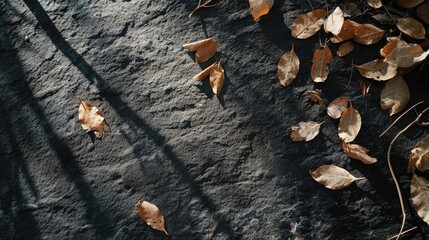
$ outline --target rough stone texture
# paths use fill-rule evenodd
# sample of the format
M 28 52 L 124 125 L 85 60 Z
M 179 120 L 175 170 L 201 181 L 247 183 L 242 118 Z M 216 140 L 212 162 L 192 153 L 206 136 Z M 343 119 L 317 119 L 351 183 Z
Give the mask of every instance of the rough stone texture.
M 397 233 L 401 219 L 399 204 L 386 164 L 386 150 L 394 134 L 414 116 L 406 118 L 383 138 L 377 137 L 393 119 L 380 109 L 379 96 L 383 83 L 373 83 L 369 96 L 361 96 L 358 89 L 360 78 L 356 72 L 349 84 L 351 60 L 358 64 L 374 59 L 382 43 L 368 47 L 358 46 L 353 55 L 341 59 L 336 57 L 331 64 L 330 77 L 326 83 L 314 85 L 309 76 L 312 53 L 319 45 L 319 35 L 300 41 L 291 39 L 289 27 L 296 16 L 311 9 L 306 1 L 278 0 L 269 14 L 256 23 L 251 18 L 246 0 L 228 0 L 213 8 L 200 10 L 191 20 L 187 16 L 199 1 L 179 0 L 99 0 L 40 0 L 2 0 L 0 4 L 0 142 L 0 239 L 170 239 L 161 233 L 151 229 L 139 219 L 134 209 L 139 197 L 154 203 L 165 213 L 167 228 L 173 239 L 291 239 L 300 234 L 306 239 L 384 239 Z M 337 130 L 338 121 L 330 119 L 319 105 L 309 102 L 307 92 L 313 88 L 322 89 L 324 100 L 329 101 L 346 94 L 362 115 L 363 124 L 361 132 L 355 142 L 368 147 L 379 162 L 370 166 L 351 160 L 342 153 Z M 103 111 L 113 131 L 101 140 L 92 141 L 77 122 L 78 96 L 93 103 Z M 323 164 L 333 164 L 346 168 L 356 176 L 365 176 L 369 181 L 361 181 L 343 190 L 333 191 L 326 189 L 310 178 L 308 171 Z M 393 159 L 408 203 L 410 176 L 405 173 L 406 159 L 411 147 L 427 133 L 415 127 L 395 145 Z M 293 44 L 301 61 L 301 70 L 295 82 L 286 88 L 281 87 L 277 78 L 277 61 Z M 193 61 L 193 56 L 182 49 L 181 44 L 212 36 L 218 37 L 220 43 L 218 55 L 200 66 Z M 203 68 L 220 58 L 227 76 L 220 98 L 213 95 L 207 80 L 200 82 L 189 80 Z M 290 142 L 290 126 L 305 120 L 324 121 L 320 135 L 306 143 Z M 428 99 L 429 86 L 427 68 L 408 79 L 412 93 L 412 103 Z M 417 230 L 402 239 L 427 239 L 429 228 L 409 210 L 406 227 L 419 226 Z

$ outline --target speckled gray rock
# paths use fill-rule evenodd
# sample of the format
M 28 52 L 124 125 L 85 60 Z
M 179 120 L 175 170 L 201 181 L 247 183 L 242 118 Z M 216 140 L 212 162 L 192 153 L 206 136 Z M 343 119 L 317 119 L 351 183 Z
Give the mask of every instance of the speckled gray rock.
M 379 106 L 380 83 L 374 83 L 368 96 L 361 96 L 358 88 L 359 78 L 356 74 L 349 83 L 351 56 L 342 59 L 336 57 L 331 64 L 330 75 L 327 83 L 314 85 L 309 76 L 312 53 L 319 45 L 318 35 L 306 40 L 291 40 L 289 27 L 296 16 L 311 9 L 306 1 L 278 0 L 269 14 L 256 23 L 251 19 L 247 1 L 228 0 L 213 8 L 200 10 L 191 20 L 187 16 L 199 1 L 177 0 L 138 0 L 68 1 L 5 0 L 0 2 L 0 163 L 0 239 L 170 239 L 163 234 L 151 229 L 140 220 L 134 209 L 138 199 L 143 198 L 157 205 L 165 215 L 167 229 L 173 239 L 290 239 L 299 234 L 306 239 L 384 239 L 397 233 L 401 218 L 399 205 L 385 161 L 388 143 L 399 128 L 395 128 L 384 138 L 377 137 L 392 120 Z M 320 106 L 309 101 L 307 91 L 314 88 L 321 89 L 324 100 L 329 101 L 346 94 L 361 114 L 363 121 L 362 130 L 355 142 L 368 147 L 379 162 L 369 167 L 351 160 L 342 153 L 337 131 L 338 121 L 329 119 Z M 355 175 L 367 177 L 368 181 L 361 181 L 343 190 L 333 191 L 326 189 L 311 179 L 308 170 L 330 163 L 346 168 Z M 77 122 L 78 96 L 93 103 L 103 111 L 112 131 L 101 140 L 92 141 Z M 293 45 L 301 61 L 301 69 L 296 80 L 287 89 L 280 86 L 276 76 L 278 58 Z M 405 173 L 407 152 L 424 134 L 415 128 L 395 145 L 394 163 L 407 197 L 410 176 Z M 200 66 L 193 61 L 193 56 L 182 49 L 181 44 L 213 36 L 219 38 L 219 49 L 214 58 Z M 189 80 L 204 67 L 221 58 L 226 75 L 225 85 L 219 98 L 213 95 L 207 80 L 201 82 Z M 290 126 L 305 120 L 325 121 L 319 135 L 313 141 L 296 143 L 289 140 Z M 409 80 L 413 102 L 428 100 L 427 68 Z M 376 58 L 380 44 L 368 47 L 357 46 L 354 63 L 359 64 Z M 411 211 L 406 227 L 419 226 L 418 230 L 402 239 L 424 239 L 429 230 Z

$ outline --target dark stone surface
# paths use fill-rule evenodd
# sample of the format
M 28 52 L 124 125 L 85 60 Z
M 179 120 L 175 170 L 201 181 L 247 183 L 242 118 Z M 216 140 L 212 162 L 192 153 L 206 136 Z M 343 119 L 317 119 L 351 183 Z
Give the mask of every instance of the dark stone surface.
M 0 4 L 0 165 L 0 239 L 170 239 L 161 233 L 151 229 L 139 219 L 134 209 L 137 199 L 143 198 L 156 204 L 165 214 L 167 227 L 172 239 L 290 239 L 299 234 L 306 239 L 383 239 L 396 234 L 400 226 L 401 212 L 385 159 L 388 145 L 394 134 L 414 116 L 407 117 L 384 138 L 377 137 L 393 119 L 380 109 L 379 96 L 383 83 L 373 83 L 369 96 L 361 96 L 358 87 L 360 77 L 356 72 L 349 84 L 351 62 L 358 64 L 374 59 L 383 43 L 368 47 L 358 46 L 354 55 L 333 60 L 328 82 L 315 85 L 309 77 L 312 54 L 323 34 L 301 41 L 291 39 L 289 27 L 296 16 L 311 9 L 306 1 L 290 0 L 277 0 L 271 12 L 257 23 L 251 19 L 247 1 L 229 0 L 214 8 L 201 10 L 191 19 L 186 18 L 198 1 L 180 0 L 139 1 L 43 0 L 2 0 Z M 338 121 L 329 119 L 320 106 L 308 101 L 307 90 L 318 88 L 327 102 L 346 94 L 361 114 L 363 121 L 362 129 L 355 142 L 368 147 L 379 162 L 368 167 L 342 154 L 337 129 Z M 113 130 L 102 139 L 93 142 L 77 122 L 78 95 L 100 107 Z M 323 164 L 335 164 L 367 179 L 342 190 L 334 191 L 326 189 L 311 179 L 307 171 Z M 410 177 L 405 171 L 408 152 L 427 132 L 415 127 L 395 145 L 393 159 L 408 203 Z M 301 61 L 300 73 L 292 85 L 282 89 L 277 79 L 277 61 L 293 44 Z M 200 66 L 193 61 L 193 56 L 182 49 L 181 44 L 212 36 L 218 37 L 220 44 L 218 54 L 208 62 Z M 227 76 L 220 98 L 213 95 L 207 81 L 197 82 L 189 79 L 203 68 L 220 58 Z M 324 121 L 321 132 L 313 141 L 296 143 L 289 141 L 290 126 L 305 120 Z M 428 99 L 429 85 L 426 68 L 408 79 L 412 93 L 411 103 Z M 407 228 L 418 225 L 417 230 L 401 239 L 427 239 L 429 229 L 408 206 Z

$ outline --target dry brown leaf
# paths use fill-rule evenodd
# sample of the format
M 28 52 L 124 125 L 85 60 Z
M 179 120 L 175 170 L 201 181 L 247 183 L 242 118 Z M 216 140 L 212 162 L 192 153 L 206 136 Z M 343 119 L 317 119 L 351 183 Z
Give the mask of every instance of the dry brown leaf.
M 413 177 L 411 182 L 410 191 L 411 198 L 415 209 L 422 220 L 429 224 L 429 181 L 424 178 L 419 176 L 413 173 Z
M 417 168 L 420 172 L 424 172 L 428 170 L 429 170 L 429 136 L 427 136 L 414 147 L 411 151 L 411 153 L 409 157 L 408 168 L 408 172 L 412 172 Z
M 350 104 L 350 106 L 345 110 L 342 112 L 338 128 L 338 134 L 341 139 L 346 142 L 351 142 L 355 139 L 359 132 L 361 127 L 361 117 L 358 111 L 354 108 L 352 104 Z
M 354 29 L 354 36 L 353 40 L 358 43 L 365 45 L 375 44 L 376 43 L 381 40 L 384 36 L 385 31 L 373 25 L 369 24 L 361 24 Z
M 360 89 L 363 96 L 367 95 L 369 91 L 370 85 L 367 86 L 364 80 L 361 80 L 360 85 Z
M 294 48 L 292 45 L 292 50 L 287 52 L 281 57 L 279 62 L 278 65 L 278 77 L 281 84 L 285 87 L 292 83 L 292 82 L 298 74 L 300 62 L 299 59 L 294 50 Z
M 274 0 L 249 0 L 250 9 L 252 17 L 253 17 L 254 21 L 259 21 L 259 18 L 264 15 L 265 15 L 269 12 L 273 5 Z
M 424 27 L 421 23 L 416 20 L 412 18 L 402 18 L 397 20 L 397 26 L 400 31 L 413 38 L 418 39 L 425 39 L 426 32 Z
M 217 50 L 218 39 L 217 41 L 217 39 L 212 37 L 213 38 L 209 38 L 190 43 L 186 44 L 182 46 L 189 51 L 196 51 L 195 57 L 195 61 L 200 62 L 204 62 L 213 57 Z
M 203 70 L 192 78 L 193 80 L 197 80 L 200 81 L 204 79 L 205 79 L 208 75 L 209 77 L 212 67 L 218 62 L 214 63 L 208 67 Z
M 356 4 L 352 2 L 346 2 L 342 4 L 342 8 L 344 13 L 344 17 L 354 17 L 360 15 L 362 13 L 360 9 L 357 4 Z
M 326 105 L 323 100 L 320 96 L 319 92 L 315 90 L 311 90 L 310 92 L 309 90 L 309 96 L 311 101 L 319 103 L 324 109 L 326 109 Z
M 362 161 L 365 164 L 372 164 L 378 161 L 377 160 L 377 159 L 372 157 L 367 154 L 370 151 L 364 147 L 357 144 L 352 144 L 342 141 L 342 146 L 344 153 L 349 157 L 358 160 Z
M 344 16 L 343 12 L 340 7 L 336 7 L 334 11 L 329 15 L 324 23 L 324 29 L 326 33 L 331 32 L 332 34 L 337 35 L 339 34 L 342 28 L 344 21 Z
M 318 31 L 319 31 L 324 21 L 323 17 L 327 16 L 326 15 L 326 10 L 322 9 L 317 9 L 298 16 L 293 23 L 291 27 L 291 33 L 292 37 L 299 39 L 306 39 L 312 36 Z
M 426 1 L 425 3 L 417 7 L 416 10 L 417 16 L 422 19 L 425 23 L 429 24 L 429 1 Z
M 291 140 L 294 141 L 309 141 L 315 138 L 319 133 L 321 124 L 324 122 L 320 123 L 319 123 L 312 121 L 309 121 L 305 122 L 299 122 L 298 126 L 292 126 Z
M 313 171 L 310 170 L 309 172 L 313 179 L 320 183 L 329 189 L 336 190 L 344 188 L 348 186 L 355 181 L 360 180 L 364 180 L 367 178 L 357 178 L 352 175 L 346 170 L 340 167 L 333 165 L 323 165 Z
M 378 8 L 382 7 L 383 5 L 381 1 L 382 0 L 367 0 L 367 4 L 372 7 L 377 9 Z
M 420 45 L 416 44 L 412 44 L 408 43 L 408 44 L 398 46 L 392 50 L 392 52 L 386 56 L 384 61 L 390 64 L 395 65 L 398 67 L 410 67 L 414 65 L 414 64 L 422 61 L 429 55 L 429 51 L 424 52 L 422 48 Z
M 422 3 L 423 2 L 425 1 L 423 0 L 397 0 L 396 3 L 397 4 L 400 6 L 404 8 L 412 8 Z
M 358 66 L 355 66 L 356 68 L 363 77 L 376 80 L 379 81 L 385 81 L 390 79 L 397 75 L 397 67 L 384 61 L 383 59 L 377 59 L 372 61 L 371 61 Z
M 353 51 L 354 47 L 354 44 L 352 42 L 348 41 L 349 42 L 345 42 L 341 44 L 337 52 L 337 54 L 340 58 L 341 57 L 345 56 L 349 54 Z
M 388 43 L 380 50 L 380 54 L 382 57 L 386 57 L 388 55 L 398 46 L 405 45 L 406 43 L 399 36 L 397 37 L 387 37 Z
M 210 78 L 210 85 L 212 89 L 213 93 L 214 93 L 217 95 L 219 95 L 221 90 L 223 86 L 224 80 L 224 70 L 221 65 L 219 60 L 219 62 L 216 62 L 212 68 L 211 67 Z
M 340 118 L 344 110 L 347 109 L 348 103 L 349 103 L 349 99 L 347 96 L 343 96 L 337 98 L 330 103 L 327 108 L 327 113 L 331 118 L 336 119 Z
M 345 20 L 342 26 L 341 30 L 339 34 L 332 37 L 331 38 L 331 42 L 336 43 L 342 42 L 348 40 L 353 39 L 354 35 L 354 30 L 357 26 L 361 25 L 357 23 L 349 20 Z
M 380 95 L 381 101 L 380 100 L 382 110 L 389 109 L 389 115 L 391 116 L 403 110 L 408 103 L 410 98 L 410 94 L 409 89 L 407 84 L 400 74 L 397 74 L 395 77 L 386 82 L 385 86 L 382 90 Z
M 78 115 L 79 122 L 82 126 L 85 131 L 90 132 L 88 131 L 93 131 L 97 138 L 101 138 L 104 133 L 106 133 L 110 132 L 110 128 L 105 120 L 103 113 L 96 107 L 90 103 L 86 101 L 82 100 L 78 97 L 79 102 L 80 102 L 79 106 Z
M 317 49 L 314 53 L 312 61 L 311 76 L 314 82 L 323 82 L 327 79 L 329 71 L 328 65 L 329 63 L 332 59 L 333 58 L 332 53 L 329 48 L 327 44 L 324 45 L 326 46 L 322 49 Z
M 152 228 L 163 232 L 167 235 L 168 235 L 164 225 L 164 217 L 162 213 L 157 206 L 149 202 L 141 200 L 140 199 L 136 205 L 136 210 L 141 219 L 145 222 Z

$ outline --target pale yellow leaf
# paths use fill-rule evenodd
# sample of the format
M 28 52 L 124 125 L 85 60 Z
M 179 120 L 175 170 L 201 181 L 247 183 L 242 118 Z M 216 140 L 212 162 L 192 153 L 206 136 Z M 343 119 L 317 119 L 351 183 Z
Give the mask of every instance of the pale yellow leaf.
M 314 82 L 325 82 L 328 76 L 329 70 L 328 64 L 332 59 L 333 58 L 332 53 L 329 48 L 327 44 L 324 45 L 326 46 L 322 49 L 317 49 L 314 53 L 312 61 L 311 76 Z
M 349 98 L 346 96 L 342 96 L 337 98 L 330 103 L 327 108 L 327 113 L 331 118 L 336 119 L 340 118 L 344 110 L 347 109 L 348 104 L 349 102 Z
M 362 161 L 365 164 L 372 164 L 378 161 L 377 160 L 377 159 L 372 157 L 367 154 L 369 150 L 364 147 L 357 144 L 352 144 L 342 141 L 342 146 L 344 153 L 349 157 L 358 160 Z
M 367 0 L 367 4 L 372 7 L 377 9 L 378 8 L 382 7 L 383 5 L 381 1 L 382 0 Z
M 421 23 L 416 20 L 412 18 L 402 18 L 397 20 L 397 26 L 400 31 L 413 38 L 418 39 L 425 39 L 426 32 L 424 27 Z
M 309 121 L 305 122 L 301 122 L 296 126 L 292 126 L 291 140 L 294 141 L 309 141 L 313 139 L 319 134 L 321 123 L 319 123 L 312 121 Z
M 346 142 L 351 142 L 355 139 L 359 132 L 361 127 L 361 117 L 358 111 L 354 108 L 352 104 L 350 104 L 350 106 L 345 110 L 342 112 L 338 128 L 338 134 L 341 139 Z
M 403 110 L 408 103 L 410 98 L 410 94 L 409 89 L 407 84 L 400 74 L 397 74 L 396 76 L 385 83 L 385 87 L 382 90 L 380 95 L 381 101 L 380 100 L 382 110 L 389 109 L 389 115 L 391 116 Z
M 373 79 L 379 81 L 385 81 L 390 79 L 397 75 L 397 68 L 396 66 L 383 61 L 383 59 L 377 59 L 372 61 L 371 61 L 358 66 L 355 66 L 356 68 L 363 77 Z
M 419 176 L 413 173 L 413 177 L 411 183 L 410 189 L 410 193 L 414 208 L 417 212 L 420 218 L 428 224 L 429 224 L 429 181 L 424 178 Z
M 333 165 L 323 165 L 313 171 L 309 171 L 309 172 L 313 179 L 325 186 L 326 188 L 336 190 L 344 188 L 348 186 L 355 181 L 360 180 L 365 180 L 365 178 L 357 178 L 352 175 L 346 170 L 340 167 Z
M 412 8 L 420 4 L 426 0 L 397 0 L 396 3 L 400 6 L 404 8 Z
M 219 95 L 221 90 L 223 86 L 224 80 L 224 70 L 220 64 L 220 62 L 218 62 L 214 64 L 214 65 L 211 69 L 210 76 L 209 81 L 210 79 L 210 83 L 213 93 L 215 93 L 217 95 Z
M 167 236 L 168 234 L 164 225 L 164 217 L 163 215 L 157 206 L 149 202 L 141 200 L 140 199 L 136 205 L 136 210 L 138 214 L 144 222 L 146 222 L 151 228 L 164 232 Z
M 353 40 L 358 43 L 365 45 L 375 44 L 376 43 L 380 41 L 384 36 L 385 31 L 373 25 L 369 24 L 362 24 L 360 25 L 354 29 L 354 36 Z
M 78 97 L 79 103 L 80 101 L 78 112 L 78 116 L 79 122 L 83 128 L 86 132 L 93 131 L 97 138 L 101 138 L 104 133 L 110 132 L 110 128 L 105 120 L 103 113 L 96 107 L 90 103 L 86 101 L 82 100 Z
M 259 21 L 259 18 L 262 16 L 267 14 L 273 6 L 274 0 L 249 0 L 250 9 L 252 17 L 253 17 L 254 21 Z
M 318 31 L 319 31 L 324 22 L 323 16 L 324 18 L 326 15 L 326 10 L 322 9 L 317 9 L 298 16 L 293 23 L 291 27 L 291 33 L 292 37 L 299 39 L 306 39 L 312 36 Z
M 300 63 L 299 59 L 294 50 L 294 48 L 292 45 L 292 50 L 287 52 L 281 57 L 279 62 L 278 65 L 278 77 L 281 84 L 281 85 L 285 87 L 292 83 L 299 71 L 299 67 Z
M 353 51 L 354 47 L 354 44 L 352 42 L 348 41 L 349 42 L 345 42 L 341 44 L 337 52 L 337 54 L 340 58 L 341 57 L 345 56 L 349 54 Z
M 344 22 L 344 16 L 343 12 L 340 7 L 336 7 L 334 11 L 329 15 L 324 23 L 324 29 L 326 33 L 330 32 L 335 35 L 338 35 L 340 32 Z

